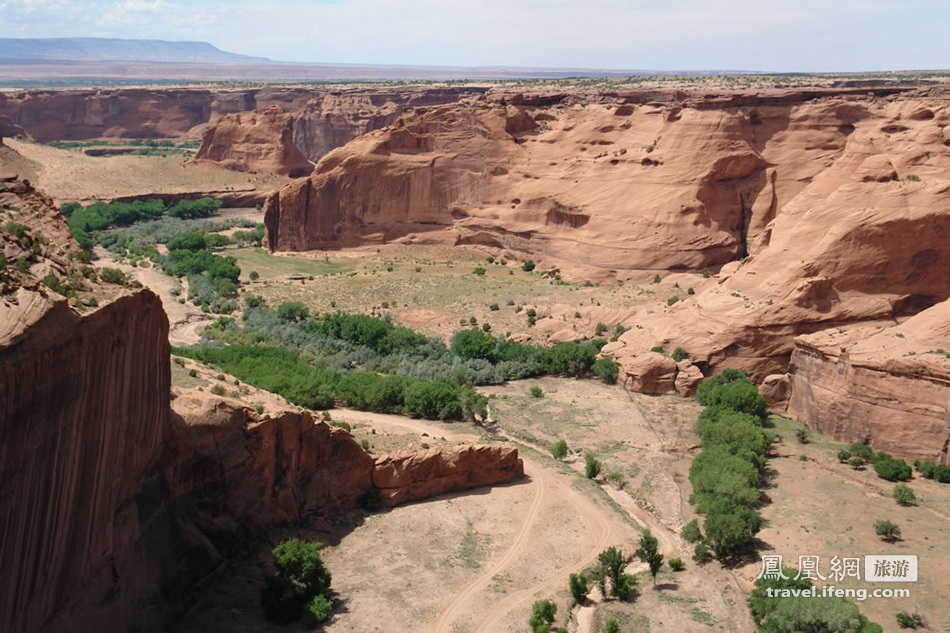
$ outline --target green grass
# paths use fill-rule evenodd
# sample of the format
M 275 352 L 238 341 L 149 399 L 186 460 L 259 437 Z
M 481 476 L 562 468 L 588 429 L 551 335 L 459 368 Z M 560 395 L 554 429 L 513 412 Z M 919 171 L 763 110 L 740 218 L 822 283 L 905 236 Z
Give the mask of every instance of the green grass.
M 259 281 L 266 281 L 277 280 L 290 275 L 321 276 L 346 272 L 352 269 L 349 265 L 332 261 L 328 262 L 318 258 L 307 258 L 292 256 L 276 256 L 261 248 L 243 248 L 226 251 L 226 254 L 235 257 L 242 271 L 242 280 L 246 280 L 251 271 L 256 271 L 260 276 Z

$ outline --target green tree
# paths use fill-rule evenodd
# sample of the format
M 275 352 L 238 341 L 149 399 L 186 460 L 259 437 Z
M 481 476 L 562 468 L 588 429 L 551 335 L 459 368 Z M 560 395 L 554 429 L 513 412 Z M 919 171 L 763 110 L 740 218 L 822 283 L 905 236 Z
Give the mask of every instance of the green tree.
M 569 577 L 569 587 L 572 598 L 577 603 L 582 603 L 585 601 L 590 590 L 587 577 L 583 573 L 579 574 L 572 573 Z
M 913 505 L 916 501 L 916 495 L 913 489 L 905 484 L 898 484 L 894 486 L 893 497 L 898 504 L 906 506 L 909 505 Z
M 567 443 L 563 438 L 554 444 L 552 448 L 552 456 L 556 459 L 564 459 L 567 455 L 569 448 Z
M 681 531 L 681 536 L 689 543 L 696 543 L 702 540 L 703 536 L 698 523 L 698 520 L 694 519 L 684 525 Z
M 301 302 L 291 301 L 282 303 L 278 306 L 277 313 L 278 317 L 283 321 L 300 321 L 309 318 L 309 309 Z
M 534 633 L 548 633 L 554 621 L 557 609 L 556 603 L 548 599 L 543 599 L 533 603 L 532 608 L 532 614 L 528 622 Z
M 884 454 L 879 454 L 873 462 L 874 470 L 880 477 L 890 481 L 905 481 L 910 479 L 912 475 L 912 470 L 909 464 L 902 460 L 898 460 Z
M 615 618 L 609 618 L 605 623 L 603 629 L 603 633 L 621 633 L 619 621 Z
M 597 555 L 603 577 L 610 580 L 610 591 L 613 596 L 621 600 L 627 599 L 636 588 L 636 578 L 629 574 L 624 573 L 624 568 L 626 564 L 626 560 L 621 549 L 613 546 Z M 605 582 L 602 581 L 601 589 L 604 589 Z
M 483 359 L 493 362 L 495 357 L 496 339 L 486 332 L 483 332 L 476 329 L 467 329 L 456 332 L 453 336 L 451 342 L 451 348 L 458 356 L 465 360 L 476 359 Z
M 617 363 L 611 358 L 604 357 L 596 359 L 591 368 L 593 372 L 600 380 L 606 384 L 615 384 L 617 380 L 619 368 Z
M 268 619 L 283 624 L 295 621 L 307 610 L 308 621 L 323 616 L 316 623 L 325 620 L 330 614 L 332 603 L 329 598 L 331 575 L 324 565 L 320 556 L 321 544 L 290 539 L 281 543 L 272 550 L 273 562 L 276 573 L 265 577 L 265 583 L 261 593 L 261 604 Z M 321 601 L 313 602 L 317 597 L 323 597 Z
M 648 565 L 655 586 L 657 575 L 661 569 L 664 557 L 658 550 L 658 539 L 652 535 L 651 530 L 646 530 L 641 536 L 638 549 L 635 551 L 635 555 Z
M 598 460 L 593 452 L 587 451 L 585 454 L 585 474 L 588 479 L 595 479 L 600 473 L 602 469 L 602 463 Z
M 534 270 L 536 266 L 535 262 L 531 260 L 526 260 L 522 265 L 522 269 L 526 272 L 530 272 Z

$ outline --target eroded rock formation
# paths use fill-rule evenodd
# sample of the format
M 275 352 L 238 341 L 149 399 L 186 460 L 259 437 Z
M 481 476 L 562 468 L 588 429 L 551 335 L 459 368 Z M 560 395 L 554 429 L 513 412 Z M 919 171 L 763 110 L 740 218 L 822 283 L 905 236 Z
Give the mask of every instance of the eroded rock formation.
M 950 441 L 950 301 L 945 301 L 898 325 L 890 323 L 827 331 L 797 338 L 791 360 L 789 414 L 823 433 L 847 442 L 868 443 L 875 449 L 911 459 L 932 460 L 947 464 Z
M 372 477 L 374 486 L 379 490 L 382 503 L 388 507 L 453 491 L 509 482 L 524 476 L 523 465 L 516 449 L 512 447 L 484 446 L 461 446 L 446 450 L 432 449 L 419 453 L 402 453 L 383 457 L 376 461 Z
M 211 161 L 229 169 L 245 172 L 259 172 L 295 178 L 308 175 L 312 170 L 312 166 L 305 156 L 293 143 L 294 118 L 276 105 L 263 111 L 224 115 L 215 125 L 208 128 L 203 136 L 202 143 L 195 157 L 199 161 Z

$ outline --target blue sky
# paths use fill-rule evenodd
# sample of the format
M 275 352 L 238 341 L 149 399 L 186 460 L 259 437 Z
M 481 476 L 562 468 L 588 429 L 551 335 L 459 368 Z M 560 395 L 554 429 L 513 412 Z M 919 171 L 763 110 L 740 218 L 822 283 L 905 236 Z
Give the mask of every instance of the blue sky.
M 411 0 L 285 0 L 281 2 L 247 0 L 0 0 L 0 37 L 57 37 L 80 36 L 207 41 L 225 50 L 284 61 L 418 65 L 509 66 L 675 70 L 852 71 L 950 68 L 950 0 L 649 0 Z

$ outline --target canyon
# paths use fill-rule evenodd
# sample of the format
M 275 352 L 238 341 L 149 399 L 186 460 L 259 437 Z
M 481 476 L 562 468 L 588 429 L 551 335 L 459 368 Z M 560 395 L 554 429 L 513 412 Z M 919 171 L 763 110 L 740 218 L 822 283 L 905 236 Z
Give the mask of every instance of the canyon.
M 100 139 L 203 139 L 195 157 L 182 160 L 180 170 L 212 168 L 267 177 L 245 191 L 206 192 L 235 202 L 263 201 L 264 246 L 274 254 L 357 251 L 393 245 L 467 248 L 512 266 L 531 262 L 544 283 L 604 288 L 669 286 L 676 296 L 607 313 L 585 306 L 584 320 L 624 326 L 601 353 L 619 363 L 619 382 L 633 392 L 690 396 L 702 378 L 729 367 L 748 371 L 773 408 L 838 441 L 864 443 L 899 457 L 950 464 L 950 96 L 942 85 L 706 91 L 437 85 L 327 88 L 50 90 L 0 93 L 0 130 L 25 142 Z M 0 288 L 0 587 L 0 630 L 85 631 L 106 620 L 128 630 L 158 630 L 176 618 L 189 591 L 279 523 L 343 514 L 377 498 L 386 508 L 460 490 L 518 481 L 526 471 L 515 447 L 481 444 L 370 455 L 352 435 L 316 413 L 292 407 L 267 413 L 190 389 L 171 389 L 169 321 L 153 291 L 104 289 L 102 306 L 83 295 L 68 301 L 48 287 L 74 278 L 79 250 L 53 198 L 17 176 L 25 162 L 0 146 L 1 217 L 28 230 L 0 230 L 3 262 L 31 259 L 26 270 L 5 266 Z M 544 314 L 517 336 L 541 344 L 591 337 L 566 320 Z M 153 192 L 172 201 L 180 192 Z

